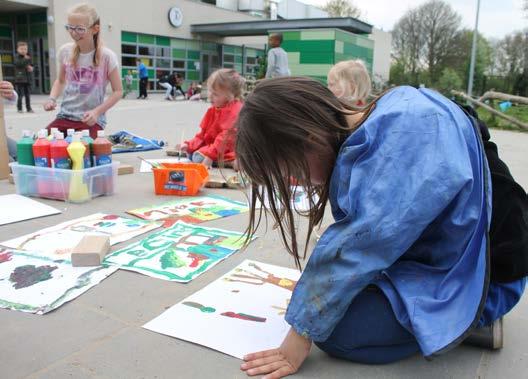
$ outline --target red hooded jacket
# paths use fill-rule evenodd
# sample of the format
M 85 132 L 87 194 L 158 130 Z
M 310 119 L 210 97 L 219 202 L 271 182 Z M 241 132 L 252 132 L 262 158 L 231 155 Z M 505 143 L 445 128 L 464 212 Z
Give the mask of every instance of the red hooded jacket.
M 192 154 L 197 151 L 214 161 L 218 161 L 221 152 L 223 152 L 223 160 L 227 161 L 231 161 L 235 159 L 235 130 L 234 126 L 243 103 L 239 100 L 235 100 L 220 109 L 212 106 L 208 109 L 201 122 L 200 127 L 200 132 L 191 140 L 185 142 L 188 146 L 188 152 Z

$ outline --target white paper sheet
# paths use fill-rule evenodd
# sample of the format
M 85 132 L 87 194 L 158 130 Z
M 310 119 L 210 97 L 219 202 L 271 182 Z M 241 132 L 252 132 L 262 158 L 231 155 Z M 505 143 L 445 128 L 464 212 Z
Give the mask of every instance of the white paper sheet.
M 306 193 L 302 187 L 298 187 L 292 186 L 292 194 L 294 194 L 294 199 L 292 199 L 292 205 L 296 210 L 301 212 L 310 210 L 310 205 L 308 197 Z M 267 192 L 264 192 L 264 206 L 267 210 L 271 207 L 267 196 Z M 256 208 L 262 208 L 262 203 L 257 199 Z M 276 201 L 276 205 L 280 207 L 280 202 Z M 314 203 L 318 201 L 317 196 L 314 200 Z M 249 197 L 251 200 L 251 192 Z
M 53 310 L 65 303 L 77 297 L 116 271 L 116 267 L 101 266 L 93 267 L 72 267 L 71 264 L 60 261 L 54 261 L 44 257 L 35 256 L 28 252 L 5 249 L 0 249 L 0 307 L 25 312 L 43 314 Z
M 69 260 L 71 251 L 79 242 L 85 234 L 96 234 L 109 235 L 111 244 L 113 245 L 130 239 L 159 227 L 162 223 L 154 223 L 141 220 L 125 218 L 114 215 L 109 215 L 101 213 L 97 213 L 92 215 L 72 220 L 29 234 L 0 243 L 2 245 L 13 249 L 30 251 L 37 254 L 53 259 L 60 259 Z
M 151 159 L 146 159 L 146 161 L 156 164 L 157 163 L 188 163 L 191 161 L 187 158 L 179 158 L 175 157 L 177 158 L 173 158 Z M 144 173 L 151 172 L 152 172 L 152 166 L 142 160 L 141 163 L 140 168 L 140 172 Z
M 0 196 L 0 225 L 8 224 L 40 217 L 62 213 L 60 210 L 31 199 L 27 197 L 15 194 L 9 194 Z
M 145 329 L 202 345 L 241 359 L 245 354 L 279 347 L 290 327 L 283 318 L 294 287 L 300 275 L 299 271 L 249 260 L 245 261 L 228 273 L 204 288 L 169 309 L 156 318 L 144 325 Z

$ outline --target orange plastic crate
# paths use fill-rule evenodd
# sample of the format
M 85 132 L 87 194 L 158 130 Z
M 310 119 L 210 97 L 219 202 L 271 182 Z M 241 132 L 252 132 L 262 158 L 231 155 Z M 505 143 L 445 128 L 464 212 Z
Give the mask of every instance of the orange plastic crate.
M 154 178 L 156 195 L 168 195 L 191 196 L 196 194 L 206 183 L 209 177 L 207 167 L 199 163 L 163 163 L 163 167 L 152 169 Z

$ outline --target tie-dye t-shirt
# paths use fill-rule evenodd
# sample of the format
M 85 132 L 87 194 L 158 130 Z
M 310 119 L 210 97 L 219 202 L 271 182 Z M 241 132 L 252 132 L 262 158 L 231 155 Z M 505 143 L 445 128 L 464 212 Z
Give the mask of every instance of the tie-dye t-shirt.
M 56 117 L 77 121 L 82 121 L 85 112 L 92 110 L 103 103 L 107 86 L 109 82 L 109 75 L 118 65 L 117 57 L 109 48 L 102 47 L 100 63 L 96 68 L 93 63 L 93 58 L 95 50 L 89 53 L 79 55 L 78 61 L 76 66 L 72 66 L 71 59 L 75 46 L 74 42 L 63 46 L 59 53 L 59 61 L 65 70 L 65 79 L 66 83 L 63 93 L 63 98 L 58 116 Z M 98 118 L 98 124 L 103 127 L 106 125 L 106 118 L 104 114 Z

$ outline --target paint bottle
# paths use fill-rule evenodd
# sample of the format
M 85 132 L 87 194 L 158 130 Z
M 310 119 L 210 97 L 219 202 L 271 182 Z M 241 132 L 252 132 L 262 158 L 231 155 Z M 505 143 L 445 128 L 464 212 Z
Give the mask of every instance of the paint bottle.
M 92 149 L 93 147 L 94 163 L 95 166 L 107 165 L 112 163 L 112 146 L 111 142 L 106 139 L 104 135 L 104 131 L 100 130 L 97 133 L 97 139 L 93 142 Z
M 50 131 L 48 138 L 49 141 L 51 141 L 55 140 L 55 134 L 60 131 L 59 130 L 58 128 L 51 128 Z
M 46 129 L 41 129 L 38 133 L 38 138 L 32 147 L 34 159 L 34 165 L 38 167 L 51 167 L 50 152 L 50 147 L 51 143 L 47 138 L 47 133 Z
M 81 141 L 81 133 L 77 133 L 72 136 L 72 142 L 66 148 L 72 162 L 72 169 L 73 171 L 70 177 L 69 195 L 68 198 L 70 202 L 82 202 L 88 200 L 90 197 L 87 184 L 84 183 L 84 175 L 82 171 L 84 163 L 84 156 L 86 151 L 86 147 Z
M 87 148 L 87 150 L 84 157 L 84 168 L 89 168 L 93 166 L 93 144 L 94 140 L 90 137 L 89 130 L 84 130 L 82 131 L 82 135 L 81 142 L 83 142 Z
M 24 130 L 22 134 L 22 138 L 17 142 L 17 160 L 20 165 L 27 165 L 34 166 L 33 148 L 34 141 L 29 130 Z
M 68 144 L 64 139 L 64 136 L 60 131 L 55 134 L 56 141 L 50 145 L 50 156 L 52 164 L 52 167 L 60 169 L 71 169 L 71 161 L 67 150 Z
M 67 129 L 67 135 L 65 139 L 68 143 L 69 145 L 72 141 L 72 138 L 75 132 L 75 130 L 73 129 Z

